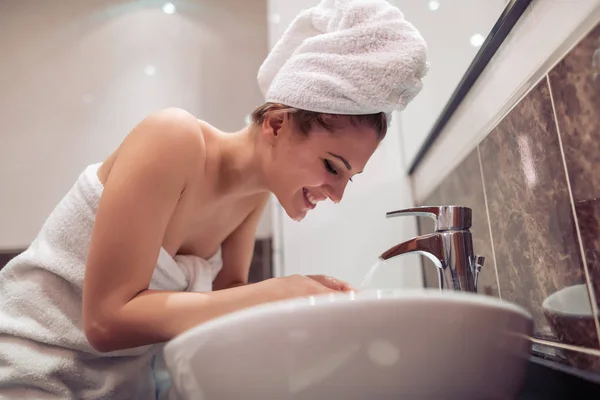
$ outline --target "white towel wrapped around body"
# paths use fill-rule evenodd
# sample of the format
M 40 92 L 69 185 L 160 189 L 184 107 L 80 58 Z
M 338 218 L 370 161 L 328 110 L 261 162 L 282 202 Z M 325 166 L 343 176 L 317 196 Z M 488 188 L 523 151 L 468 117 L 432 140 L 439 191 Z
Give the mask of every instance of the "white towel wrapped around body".
M 384 0 L 322 0 L 317 6 L 303 11 L 296 17 L 264 61 L 258 72 L 258 82 L 267 102 L 279 103 L 310 111 L 337 114 L 368 114 L 381 112 L 390 113 L 395 110 L 403 110 L 422 88 L 422 80 L 428 69 L 426 43 L 414 26 L 405 20 L 401 11 Z
M 154 399 L 157 395 L 157 383 L 151 366 L 153 357 L 161 345 L 147 346 L 109 353 L 100 353 L 93 349 L 86 338 L 82 324 L 82 286 L 92 229 L 103 187 L 97 175 L 98 163 L 85 169 L 75 184 L 53 211 L 30 247 L 8 263 L 0 273 L 0 399 Z M 210 291 L 214 279 L 221 268 L 220 251 L 208 260 L 193 256 L 177 256 L 173 259 L 162 247 L 149 288 L 160 290 L 195 291 Z

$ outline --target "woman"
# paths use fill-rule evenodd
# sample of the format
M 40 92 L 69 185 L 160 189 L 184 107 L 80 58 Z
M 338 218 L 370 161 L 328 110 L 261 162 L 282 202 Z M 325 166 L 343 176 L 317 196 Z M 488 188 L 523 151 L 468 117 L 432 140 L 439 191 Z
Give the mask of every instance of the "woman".
M 152 114 L 139 123 L 112 154 L 100 164 L 90 165 L 49 217 L 31 246 L 8 264 L 0 274 L 0 396 L 7 398 L 109 398 L 113 399 L 153 398 L 155 389 L 150 366 L 155 347 L 198 324 L 233 311 L 274 300 L 352 290 L 346 283 L 324 276 L 290 276 L 248 285 L 247 281 L 256 227 L 270 192 L 275 195 L 291 219 L 300 220 L 319 202 L 328 199 L 339 203 L 352 176 L 361 172 L 386 133 L 389 112 L 402 108 L 418 93 L 426 67 L 424 42 L 399 11 L 382 0 L 326 0 L 298 16 L 259 70 L 259 83 L 268 102 L 254 111 L 251 125 L 235 133 L 225 133 L 180 109 L 168 109 Z

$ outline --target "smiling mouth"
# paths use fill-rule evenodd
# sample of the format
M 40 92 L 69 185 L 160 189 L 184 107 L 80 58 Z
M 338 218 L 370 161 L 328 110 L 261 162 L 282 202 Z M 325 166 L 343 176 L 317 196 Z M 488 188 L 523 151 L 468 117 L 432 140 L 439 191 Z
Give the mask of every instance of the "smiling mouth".
M 314 209 L 319 200 L 318 200 L 305 188 L 303 188 L 303 196 L 305 205 L 307 209 Z

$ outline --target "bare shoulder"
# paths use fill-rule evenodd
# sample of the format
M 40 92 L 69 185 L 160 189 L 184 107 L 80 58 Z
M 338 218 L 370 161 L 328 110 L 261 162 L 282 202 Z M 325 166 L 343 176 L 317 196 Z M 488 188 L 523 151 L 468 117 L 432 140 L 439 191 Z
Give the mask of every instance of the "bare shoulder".
M 206 158 L 206 146 L 202 127 L 194 115 L 182 109 L 176 108 L 168 108 L 153 113 L 147 116 L 132 129 L 115 152 L 104 162 L 99 172 L 100 179 L 104 182 L 111 173 L 115 162 L 127 164 L 133 162 L 142 165 L 168 168 L 173 174 L 196 175 L 199 169 L 203 169 Z
M 169 147 L 173 146 L 184 152 L 204 151 L 205 147 L 204 137 L 202 127 L 197 118 L 190 113 L 182 109 L 176 108 L 168 108 L 149 115 L 136 126 L 129 136 L 142 136 L 146 139 L 155 139 L 165 144 L 169 144 Z

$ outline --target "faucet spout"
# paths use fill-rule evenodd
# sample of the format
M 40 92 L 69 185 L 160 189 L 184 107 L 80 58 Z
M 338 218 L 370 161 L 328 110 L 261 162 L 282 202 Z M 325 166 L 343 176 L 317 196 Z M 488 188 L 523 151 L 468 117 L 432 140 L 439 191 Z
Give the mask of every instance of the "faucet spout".
M 387 260 L 400 255 L 414 253 L 420 254 L 428 257 L 441 268 L 443 268 L 444 259 L 443 246 L 443 239 L 441 235 L 436 233 L 416 237 L 394 246 L 383 253 L 380 257 L 383 260 Z
M 438 268 L 439 289 L 449 288 L 458 291 L 477 292 L 477 283 L 480 270 L 485 260 L 483 257 L 474 254 L 471 234 L 468 228 L 471 224 L 469 209 L 452 206 L 443 206 L 441 207 L 428 207 L 396 211 L 388 214 L 392 216 L 403 215 L 420 215 L 424 214 L 445 217 L 437 220 L 438 230 L 432 233 L 415 237 L 392 247 L 379 256 L 383 261 L 405 254 L 415 253 L 428 257 Z
M 447 266 L 445 262 L 443 235 L 438 233 L 434 233 L 416 237 L 394 246 L 381 254 L 379 258 L 385 261 L 398 256 L 406 254 L 420 254 L 430 259 L 437 266 L 440 288 L 441 290 L 446 286 L 443 274 Z

